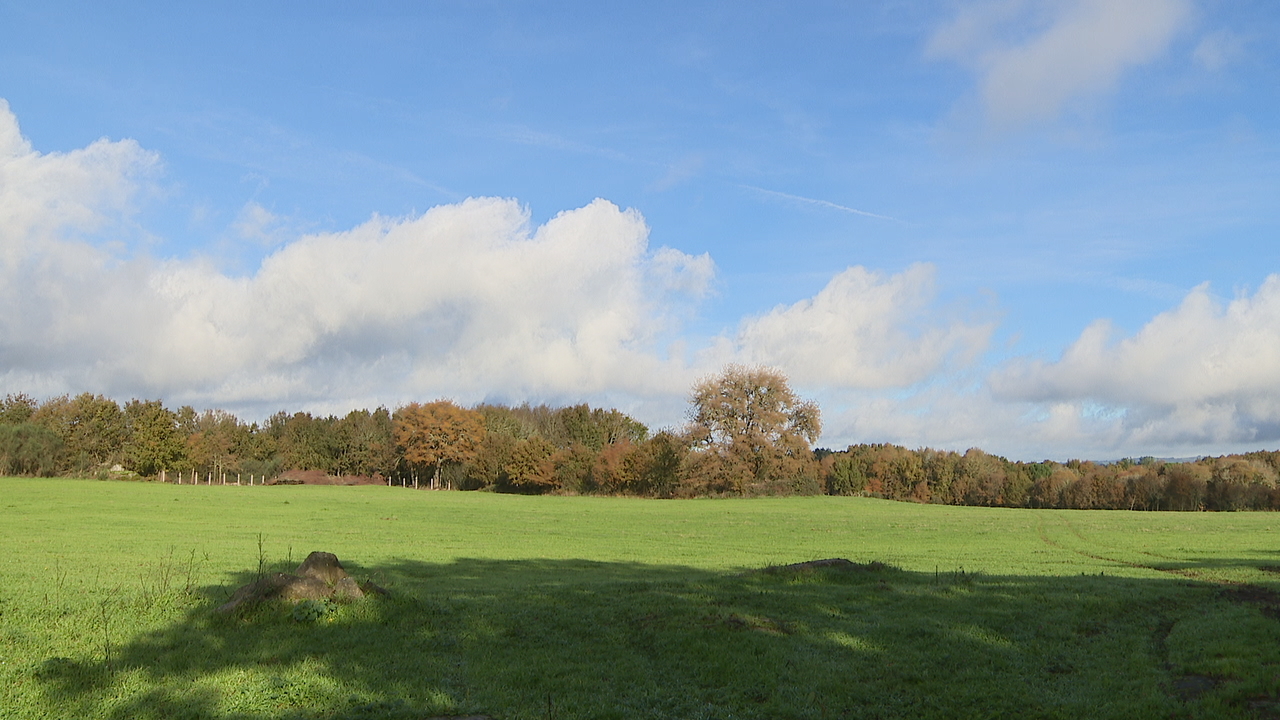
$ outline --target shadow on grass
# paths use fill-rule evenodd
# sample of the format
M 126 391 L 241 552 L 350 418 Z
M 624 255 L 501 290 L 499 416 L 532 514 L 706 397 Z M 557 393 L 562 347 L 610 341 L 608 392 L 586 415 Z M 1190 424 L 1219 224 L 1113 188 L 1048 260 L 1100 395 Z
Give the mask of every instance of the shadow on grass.
M 348 570 L 388 587 L 392 594 L 340 607 L 317 622 L 299 622 L 289 606 L 271 604 L 230 619 L 210 612 L 250 573 L 225 586 L 202 588 L 204 601 L 169 626 L 129 639 L 96 663 L 51 658 L 36 673 L 54 715 L 120 718 L 406 718 L 482 714 L 505 720 L 542 718 L 1201 717 L 1270 717 L 1279 688 L 1280 624 L 1210 585 L 1177 579 L 1143 580 L 1103 577 L 1024 577 L 912 572 L 862 566 L 777 572 L 716 573 L 681 567 L 578 561 L 465 559 L 443 565 L 410 561 Z

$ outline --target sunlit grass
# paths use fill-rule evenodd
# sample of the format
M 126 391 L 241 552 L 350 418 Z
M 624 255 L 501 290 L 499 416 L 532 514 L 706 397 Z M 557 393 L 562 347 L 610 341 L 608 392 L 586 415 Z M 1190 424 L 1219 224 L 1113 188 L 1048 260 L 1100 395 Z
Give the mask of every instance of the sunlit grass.
M 1280 626 L 1264 602 L 1243 601 L 1221 590 L 1243 584 L 1275 589 L 1280 553 L 1277 515 L 1044 511 L 926 506 L 848 498 L 679 501 L 511 496 L 369 487 L 204 487 L 2 478 L 0 485 L 0 704 L 11 717 L 423 718 L 436 714 L 484 713 L 496 718 L 645 717 L 1252 717 L 1270 712 L 1280 688 Z M 335 552 L 354 574 L 390 588 L 390 598 L 347 605 L 315 622 L 297 622 L 287 608 L 266 607 L 238 620 L 213 617 L 209 610 L 255 573 L 262 551 L 273 570 L 294 565 L 313 549 Z M 762 574 L 758 568 L 826 557 L 887 562 L 892 568 Z

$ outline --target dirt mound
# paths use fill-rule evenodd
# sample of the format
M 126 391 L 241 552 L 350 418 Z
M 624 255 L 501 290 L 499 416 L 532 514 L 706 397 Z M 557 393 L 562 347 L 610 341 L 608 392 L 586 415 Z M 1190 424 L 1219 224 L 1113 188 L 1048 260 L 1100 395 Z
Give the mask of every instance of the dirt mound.
M 228 614 L 242 607 L 250 607 L 264 601 L 277 599 L 288 601 L 315 600 L 326 599 L 344 601 L 360 599 L 371 593 L 386 595 L 387 591 L 370 582 L 359 584 L 347 574 L 335 554 L 324 552 L 312 552 L 293 573 L 275 573 L 243 586 L 234 593 L 228 602 L 216 608 L 215 613 Z
M 765 567 L 762 572 L 771 574 L 804 571 L 828 568 L 849 571 L 877 572 L 888 569 L 891 567 L 878 561 L 873 561 L 863 564 L 856 563 L 844 558 L 829 558 L 777 566 Z

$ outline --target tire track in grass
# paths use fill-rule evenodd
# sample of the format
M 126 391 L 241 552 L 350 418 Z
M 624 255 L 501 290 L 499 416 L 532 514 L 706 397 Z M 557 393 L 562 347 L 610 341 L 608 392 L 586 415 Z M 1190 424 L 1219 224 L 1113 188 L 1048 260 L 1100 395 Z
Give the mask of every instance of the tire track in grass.
M 1243 584 L 1236 581 L 1217 581 L 1209 579 L 1189 568 L 1181 568 L 1161 567 L 1156 565 L 1103 555 L 1085 550 L 1066 546 L 1050 538 L 1045 528 L 1045 522 L 1040 522 L 1037 529 L 1041 540 L 1047 545 L 1056 549 L 1068 552 L 1095 560 L 1106 562 L 1135 569 L 1142 569 L 1181 576 L 1214 584 Z M 1092 544 L 1070 520 L 1062 519 L 1062 525 L 1085 544 Z M 1162 558 L 1175 561 L 1177 558 Z
M 1052 548 L 1092 559 L 1124 566 L 1136 569 L 1141 569 L 1160 570 L 1148 565 L 1096 554 L 1075 548 L 1068 547 L 1050 538 L 1044 522 L 1037 522 L 1037 532 L 1042 542 Z M 1088 542 L 1069 521 L 1063 519 L 1062 524 L 1084 542 Z
M 1243 581 L 1212 577 L 1187 567 L 1164 567 L 1112 557 L 1065 546 L 1049 537 L 1045 524 L 1042 520 L 1037 525 L 1037 532 L 1043 542 L 1049 547 L 1096 560 L 1115 564 L 1135 569 L 1144 569 L 1177 576 L 1216 587 L 1221 596 L 1233 602 L 1256 606 L 1264 616 L 1280 621 L 1280 593 L 1263 586 Z M 1091 543 L 1068 519 L 1062 519 L 1062 524 L 1083 543 Z M 1162 558 L 1176 562 L 1177 558 L 1167 558 Z
M 1212 577 L 1188 567 L 1162 567 L 1148 563 L 1137 562 L 1066 546 L 1050 537 L 1045 524 L 1042 520 L 1037 525 L 1038 536 L 1047 546 L 1088 558 L 1135 569 L 1144 569 L 1186 578 L 1193 583 L 1215 587 L 1217 596 L 1232 603 L 1256 607 L 1264 617 L 1280 622 L 1280 593 L 1262 586 L 1242 581 Z M 1176 619 L 1161 614 L 1149 640 L 1150 652 L 1169 677 L 1169 694 L 1184 703 L 1193 701 L 1219 688 L 1225 682 L 1222 677 L 1198 674 L 1177 674 L 1169 656 L 1168 639 L 1177 623 Z M 1254 698 L 1238 706 L 1247 708 L 1260 718 L 1280 718 L 1280 701 L 1269 695 Z M 1083 543 L 1092 544 L 1068 519 L 1062 518 L 1062 524 Z M 1134 552 L 1175 562 L 1179 559 L 1141 551 Z M 1273 569 L 1270 565 L 1258 569 L 1268 572 Z

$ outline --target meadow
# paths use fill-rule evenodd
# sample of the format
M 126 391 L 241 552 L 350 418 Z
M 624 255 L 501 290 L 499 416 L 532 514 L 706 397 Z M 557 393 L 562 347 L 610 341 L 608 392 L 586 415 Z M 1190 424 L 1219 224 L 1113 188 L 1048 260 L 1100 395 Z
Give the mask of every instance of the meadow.
M 1198 513 L 1002 509 L 910 504 L 851 497 L 691 500 L 524 496 L 369 487 L 209 487 L 55 479 L 0 478 L 0 718 L 419 718 L 479 714 L 499 720 L 569 718 L 1280 718 L 1280 514 Z M 336 553 L 353 575 L 388 588 L 391 595 L 334 607 L 305 618 L 282 604 L 227 618 L 211 610 L 262 570 L 290 570 L 313 549 Z M 849 558 L 855 567 L 770 571 L 764 568 L 829 557 Z

